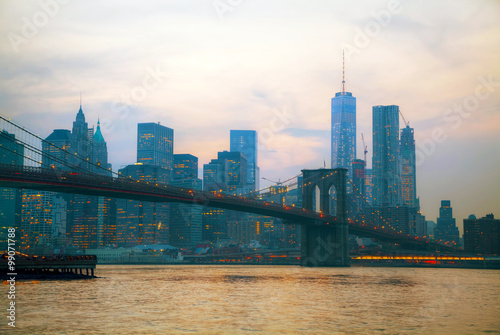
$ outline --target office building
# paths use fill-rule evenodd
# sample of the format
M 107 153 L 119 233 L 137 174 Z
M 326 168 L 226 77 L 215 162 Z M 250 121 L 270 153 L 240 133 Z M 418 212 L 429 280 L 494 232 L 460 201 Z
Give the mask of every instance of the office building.
M 91 161 L 94 165 L 93 168 L 93 172 L 102 175 L 111 176 L 111 164 L 108 163 L 108 158 L 107 145 L 102 134 L 100 127 L 100 122 L 98 119 L 96 130 L 92 137 L 92 150 Z
M 489 214 L 482 218 L 478 219 L 473 215 L 470 215 L 468 219 L 464 219 L 464 249 L 466 253 L 481 254 L 500 255 L 500 219 L 495 219 L 493 214 Z
M 401 163 L 401 193 L 402 203 L 410 207 L 419 207 L 416 190 L 416 161 L 414 133 L 414 129 L 407 126 L 401 130 L 400 148 L 399 148 Z
M 198 178 L 198 157 L 188 154 L 174 154 L 173 159 L 173 171 L 172 178 L 173 180 Z
M 353 185 L 352 197 L 354 202 L 355 212 L 360 212 L 366 203 L 365 198 L 366 194 L 365 177 L 365 170 L 366 164 L 364 160 L 359 159 L 355 159 L 352 163 L 352 169 L 353 173 L 352 178 L 352 187 Z
M 372 206 L 373 204 L 373 170 L 371 169 L 365 169 L 365 198 L 367 202 L 367 205 Z
M 59 169 L 68 170 L 67 163 L 70 162 L 76 163 L 72 156 L 72 145 L 76 143 L 74 138 L 70 130 L 62 129 L 55 129 L 42 143 L 42 163 L 44 167 L 50 166 Z
M 373 204 L 376 206 L 396 206 L 401 204 L 400 197 L 401 190 L 400 183 L 399 158 L 399 107 L 394 105 L 388 106 L 373 106 L 373 157 L 372 161 L 373 179 Z
M 173 129 L 163 126 L 158 123 L 139 123 L 138 126 L 137 151 L 137 162 L 148 165 L 156 165 L 168 170 L 173 170 L 174 133 Z
M 245 193 L 243 192 L 238 192 L 238 189 L 244 189 L 247 184 L 247 158 L 243 153 L 239 152 L 232 152 L 222 151 L 224 152 L 218 152 L 217 162 L 224 167 L 224 175 L 226 187 L 226 192 L 230 194 Z
M 252 130 L 230 130 L 230 152 L 241 152 L 246 156 L 247 162 L 247 169 L 246 173 L 247 179 L 246 183 L 251 186 L 251 192 L 260 189 L 260 170 L 258 166 L 258 136 L 256 131 Z
M 453 213 L 450 200 L 441 200 L 441 206 L 439 210 L 439 216 L 437 219 L 437 223 L 434 232 L 435 239 L 442 242 L 446 244 L 455 245 L 459 245 L 459 232 L 457 227 L 455 218 L 453 218 Z
M 177 203 L 171 203 L 170 208 L 169 235 L 169 244 L 179 248 L 191 248 L 202 242 L 202 206 Z M 197 178 L 186 178 L 184 179 L 175 179 L 170 182 L 170 185 L 178 187 L 198 190 L 202 190 L 202 180 Z
M 71 152 L 75 155 L 84 159 L 73 159 L 72 164 L 83 169 L 88 170 L 90 165 L 85 161 L 86 158 L 90 158 L 91 153 L 88 123 L 85 121 L 85 117 L 81 105 L 77 114 L 76 119 L 73 123 L 73 126 L 71 134 Z M 64 134 L 58 134 L 59 138 Z
M 169 244 L 169 221 L 170 211 L 169 204 L 165 203 L 154 203 L 135 200 L 117 199 L 116 210 L 116 242 L 119 246 L 126 247 L 131 247 L 136 245 L 153 244 Z M 128 178 L 156 184 L 169 184 L 171 171 L 158 166 L 142 164 L 138 163 L 134 165 L 129 165 L 119 170 L 119 174 L 124 178 Z
M 352 180 L 352 163 L 356 158 L 356 99 L 351 92 L 345 91 L 345 76 L 343 71 L 342 86 L 341 91 L 336 93 L 334 98 L 331 99 L 331 168 L 344 168 L 348 169 L 348 178 Z
M 0 187 L 0 250 L 7 250 L 8 228 L 16 228 L 16 233 L 19 234 L 20 228 L 19 230 L 21 206 L 21 190 L 12 188 Z M 24 145 L 16 141 L 15 135 L 2 130 L 0 133 L 0 160 L 2 164 L 22 166 L 24 165 Z

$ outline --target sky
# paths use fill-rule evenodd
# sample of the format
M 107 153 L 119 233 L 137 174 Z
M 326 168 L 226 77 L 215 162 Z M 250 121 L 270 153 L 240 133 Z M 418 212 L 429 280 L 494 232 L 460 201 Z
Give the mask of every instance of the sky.
M 284 180 L 299 174 L 301 169 L 319 168 L 330 161 L 331 98 L 342 88 L 342 49 L 345 54 L 346 89 L 357 98 L 357 157 L 363 159 L 362 132 L 368 148 L 367 167 L 371 167 L 372 141 L 372 105 L 397 105 L 415 131 L 417 150 L 417 190 L 423 214 L 430 220 L 436 220 L 441 200 L 451 200 L 458 226 L 462 230 L 462 219 L 474 214 L 479 217 L 489 213 L 500 216 L 500 2 L 491 0 L 465 1 L 350 1 L 246 0 L 108 1 L 48 0 L 15 2 L 0 0 L 0 113 L 46 138 L 54 129 L 71 129 L 79 108 L 81 91 L 86 121 L 95 126 L 99 117 L 113 170 L 136 162 L 137 122 L 157 122 L 174 129 L 174 153 L 191 153 L 199 158 L 200 167 L 216 157 L 218 151 L 229 150 L 230 129 L 253 129 L 259 133 L 259 162 L 261 177 Z M 270 185 L 262 179 L 261 186 Z

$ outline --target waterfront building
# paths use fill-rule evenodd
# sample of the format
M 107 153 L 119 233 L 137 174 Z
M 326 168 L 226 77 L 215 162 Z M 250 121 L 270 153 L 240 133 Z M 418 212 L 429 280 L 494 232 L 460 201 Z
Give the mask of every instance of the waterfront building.
M 17 235 L 19 235 L 20 229 L 19 230 L 21 206 L 21 190 L 13 188 L 0 187 L 0 250 L 7 250 L 8 228 L 16 228 Z M 17 142 L 15 134 L 11 134 L 4 130 L 0 131 L 0 160 L 2 164 L 22 166 L 24 165 L 24 147 L 21 143 Z
M 459 244 L 459 232 L 457 227 L 455 218 L 453 218 L 453 212 L 450 200 L 441 200 L 441 206 L 439 210 L 439 215 L 436 226 L 434 230 L 435 239 L 447 244 L 455 245 Z
M 464 249 L 467 253 L 480 254 L 491 254 L 500 255 L 500 219 L 495 219 L 493 214 L 489 214 L 482 218 L 478 219 L 473 215 L 470 215 L 468 219 L 463 219 L 464 228 L 464 232 L 463 236 L 464 240 Z

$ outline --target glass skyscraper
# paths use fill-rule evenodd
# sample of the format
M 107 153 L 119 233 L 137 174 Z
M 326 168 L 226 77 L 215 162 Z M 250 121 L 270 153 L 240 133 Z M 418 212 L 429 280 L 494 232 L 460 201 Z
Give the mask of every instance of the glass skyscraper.
M 174 133 L 173 129 L 163 126 L 158 123 L 139 123 L 138 126 L 137 153 L 137 162 L 140 163 L 159 166 L 166 169 L 171 170 L 173 169 L 173 153 Z
M 356 98 L 352 96 L 352 93 L 343 91 L 341 92 L 337 92 L 334 98 L 331 99 L 331 168 L 344 168 L 348 169 L 348 178 L 352 180 L 352 163 L 356 158 Z
M 252 185 L 254 190 L 259 190 L 259 183 L 260 173 L 258 165 L 258 136 L 256 131 L 252 130 L 230 130 L 230 152 L 241 152 L 246 156 L 247 160 L 247 179 L 246 183 Z
M 415 150 L 414 129 L 407 126 L 401 130 L 400 150 L 401 164 L 401 169 L 402 203 L 412 207 L 418 207 L 418 202 L 416 194 L 416 175 Z
M 376 206 L 395 206 L 401 204 L 400 197 L 401 192 L 400 187 L 399 154 L 399 107 L 395 105 L 387 106 L 373 106 L 373 157 L 372 161 L 373 179 L 373 204 Z

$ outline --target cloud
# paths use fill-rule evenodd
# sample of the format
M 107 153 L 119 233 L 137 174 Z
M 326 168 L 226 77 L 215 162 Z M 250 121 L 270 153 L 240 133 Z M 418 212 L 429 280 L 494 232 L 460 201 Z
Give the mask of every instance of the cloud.
M 276 116 L 275 111 L 286 109 L 294 116 L 284 128 L 273 132 L 273 140 L 261 148 L 261 175 L 275 180 L 297 175 L 300 169 L 321 167 L 330 156 L 330 100 L 340 88 L 342 72 L 341 44 L 354 42 L 353 38 L 371 22 L 377 22 L 373 13 L 387 9 L 387 1 L 365 1 L 350 3 L 255 0 L 241 3 L 221 21 L 210 1 L 153 1 L 146 3 L 108 1 L 104 3 L 70 2 L 59 9 L 58 13 L 15 53 L 7 36 L 10 31 L 21 35 L 24 17 L 30 20 L 41 8 L 38 2 L 0 3 L 0 113 L 46 137 L 56 128 L 71 129 L 79 104 L 79 94 L 83 92 L 83 106 L 88 123 L 95 126 L 98 116 L 108 127 L 103 135 L 108 143 L 109 157 L 115 167 L 135 162 L 137 122 L 159 122 L 175 130 L 175 151 L 197 155 L 201 166 L 221 151 L 229 149 L 229 129 L 255 129 L 262 135 Z M 497 60 L 500 46 L 500 5 L 493 1 L 446 1 L 430 4 L 402 1 L 402 13 L 391 16 L 391 22 L 346 62 L 346 87 L 357 99 L 358 157 L 363 152 L 359 133 L 363 132 L 371 156 L 371 107 L 380 104 L 398 104 L 413 127 L 418 141 L 428 139 L 434 127 L 444 127 L 443 114 L 475 92 L 480 76 L 491 76 L 500 81 L 500 65 Z M 492 160 L 486 156 L 481 163 L 474 159 L 477 148 L 459 145 L 464 139 L 483 138 L 482 148 L 491 153 L 497 152 L 496 143 L 500 142 L 498 128 L 499 87 L 456 130 L 449 133 L 448 155 L 439 149 L 419 175 L 424 206 L 424 211 L 434 212 L 439 205 L 440 195 L 432 193 L 433 173 L 448 165 L 452 157 L 469 157 L 468 169 L 477 170 Z M 144 99 L 129 99 L 135 89 L 142 86 L 150 68 L 158 68 L 168 74 L 155 89 L 148 90 Z M 484 184 L 486 194 L 494 194 L 483 201 L 491 207 L 500 200 L 490 184 Z M 453 169 L 455 179 L 472 178 L 465 169 Z M 127 112 L 116 111 L 116 104 L 124 101 L 128 95 Z M 482 174 L 476 174 L 473 180 L 482 185 Z M 456 210 L 461 215 L 473 209 Z M 500 177 L 490 170 L 489 178 Z

